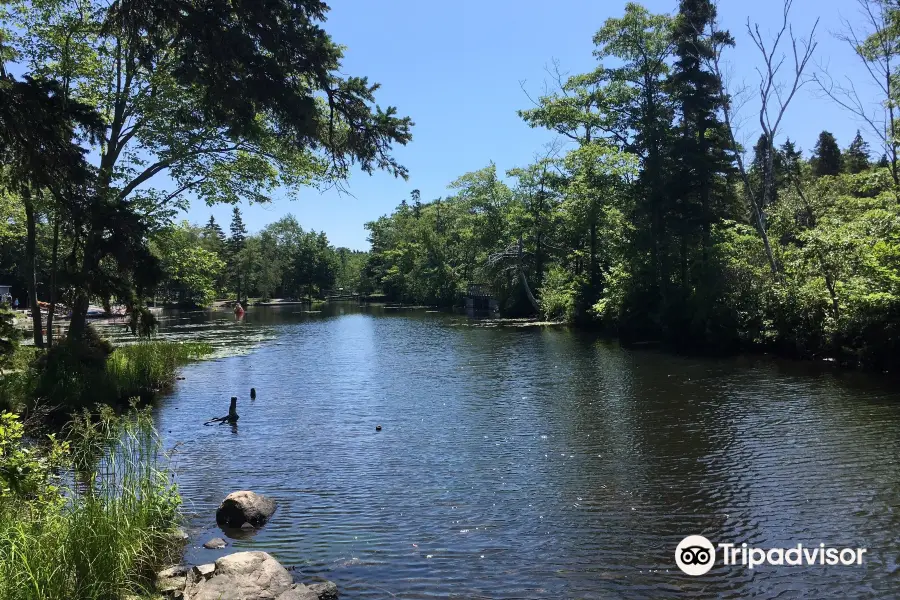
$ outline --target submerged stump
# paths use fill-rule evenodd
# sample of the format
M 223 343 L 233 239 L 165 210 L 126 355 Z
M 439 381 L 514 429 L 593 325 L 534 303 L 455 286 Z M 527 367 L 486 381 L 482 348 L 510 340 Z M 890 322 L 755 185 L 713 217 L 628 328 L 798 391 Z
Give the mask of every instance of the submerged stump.
M 229 411 L 228 415 L 221 417 L 212 419 L 203 424 L 205 425 L 209 425 L 213 423 L 221 423 L 219 424 L 227 423 L 236 426 L 239 416 L 237 413 L 236 408 L 237 397 L 231 397 Z

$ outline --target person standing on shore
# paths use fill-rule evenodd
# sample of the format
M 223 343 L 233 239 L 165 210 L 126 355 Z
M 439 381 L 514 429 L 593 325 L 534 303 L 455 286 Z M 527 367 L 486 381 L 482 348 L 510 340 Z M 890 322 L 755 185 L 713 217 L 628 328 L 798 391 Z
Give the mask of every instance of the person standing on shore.
M 17 310 L 18 310 L 19 303 L 18 298 L 15 298 L 13 302 L 14 309 Z

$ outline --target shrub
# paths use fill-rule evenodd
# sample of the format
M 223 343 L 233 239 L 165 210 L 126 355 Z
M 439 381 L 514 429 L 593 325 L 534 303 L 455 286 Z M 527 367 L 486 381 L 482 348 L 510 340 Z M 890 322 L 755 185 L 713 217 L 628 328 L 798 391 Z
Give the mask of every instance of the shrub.
M 542 286 L 540 301 L 541 311 L 545 319 L 552 320 L 560 319 L 569 322 L 575 320 L 576 298 L 576 286 L 568 271 L 562 267 L 554 266 L 547 273 Z
M 148 341 L 142 341 L 132 345 L 115 348 L 89 327 L 83 340 L 64 340 L 36 361 L 31 376 L 34 380 L 31 392 L 25 394 L 34 402 L 67 412 L 98 404 L 112 404 L 123 403 L 134 397 L 147 400 L 171 384 L 179 367 L 212 351 L 209 344 Z

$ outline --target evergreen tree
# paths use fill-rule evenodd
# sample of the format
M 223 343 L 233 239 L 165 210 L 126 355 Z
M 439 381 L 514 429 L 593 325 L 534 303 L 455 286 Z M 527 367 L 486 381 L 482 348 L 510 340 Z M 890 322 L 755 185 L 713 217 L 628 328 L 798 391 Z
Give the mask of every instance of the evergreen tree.
M 673 154 L 676 164 L 672 189 L 682 201 L 676 210 L 680 242 L 681 282 L 684 293 L 688 291 L 692 249 L 699 246 L 701 250 L 701 277 L 706 278 L 711 248 L 711 226 L 721 218 L 724 206 L 721 186 L 722 176 L 730 171 L 732 159 L 728 150 L 728 135 L 719 117 L 722 100 L 722 84 L 718 77 L 706 67 L 707 61 L 713 57 L 715 47 L 735 44 L 728 32 L 709 33 L 716 19 L 716 9 L 712 0 L 681 0 L 673 34 L 676 61 L 669 83 L 675 97 L 676 111 L 679 116 L 679 136 L 674 145 Z
M 238 207 L 234 207 L 230 229 L 229 247 L 234 254 L 242 249 L 246 239 L 247 231 L 242 219 L 242 215 Z
M 824 176 L 835 176 L 841 173 L 842 159 L 841 151 L 835 138 L 831 133 L 827 131 L 821 132 L 814 148 L 813 155 L 811 162 L 814 174 L 819 177 Z
M 205 228 L 205 233 L 209 238 L 217 240 L 220 247 L 224 247 L 226 241 L 226 237 L 221 227 L 215 220 L 214 216 L 211 215 L 209 220 Z
M 414 189 L 411 193 L 411 195 L 413 202 L 413 214 L 416 219 L 420 218 L 422 205 L 420 199 L 420 192 L 418 189 Z
M 792 178 L 799 177 L 801 171 L 802 151 L 796 148 L 795 143 L 788 138 L 781 147 L 779 152 L 781 164 L 783 165 L 784 175 L 788 178 Z M 779 187 L 783 184 L 779 181 Z
M 863 139 L 858 129 L 855 137 L 843 156 L 843 167 L 846 172 L 852 174 L 857 174 L 870 168 L 870 151 L 869 144 Z
M 890 166 L 890 162 L 888 158 L 887 154 L 882 154 L 882 156 L 878 161 L 875 166 L 879 168 L 889 168 Z
M 245 279 L 245 274 L 242 269 L 243 259 L 241 252 L 245 246 L 247 231 L 242 219 L 240 208 L 234 206 L 230 230 L 231 235 L 228 241 L 228 263 L 229 269 L 236 292 L 238 301 L 241 301 L 244 288 L 243 284 Z

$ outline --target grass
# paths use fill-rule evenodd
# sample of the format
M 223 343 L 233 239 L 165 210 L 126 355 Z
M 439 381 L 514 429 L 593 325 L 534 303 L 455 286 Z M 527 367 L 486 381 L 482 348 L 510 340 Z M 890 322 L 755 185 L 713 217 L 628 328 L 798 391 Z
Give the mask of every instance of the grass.
M 99 416 L 83 413 L 67 426 L 65 438 L 36 447 L 27 444 L 15 416 L 4 415 L 0 427 L 0 600 L 112 600 L 131 594 L 151 594 L 154 573 L 177 559 L 181 548 L 174 533 L 179 521 L 180 500 L 170 476 L 148 411 L 138 409 L 119 419 L 110 409 L 103 409 Z
M 94 335 L 79 343 L 62 342 L 47 353 L 28 348 L 20 348 L 19 352 L 32 354 L 21 361 L 21 367 L 0 377 L 0 410 L 19 410 L 39 407 L 67 417 L 71 412 L 99 404 L 124 405 L 133 397 L 148 401 L 172 384 L 180 367 L 212 352 L 212 347 L 205 343 L 157 341 L 143 341 L 131 345 L 114 348 L 107 342 Z
M 144 397 L 164 389 L 172 383 L 179 367 L 211 353 L 213 348 L 208 344 L 199 343 L 157 342 L 150 341 L 117 348 L 107 359 L 106 372 L 116 401 L 137 396 Z

